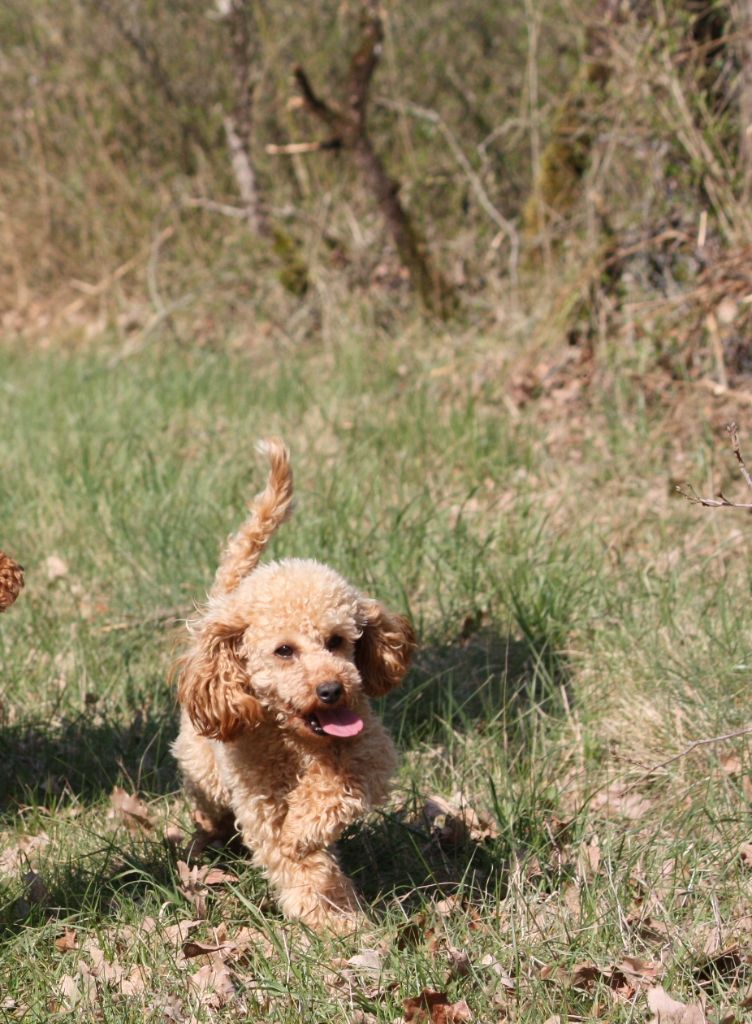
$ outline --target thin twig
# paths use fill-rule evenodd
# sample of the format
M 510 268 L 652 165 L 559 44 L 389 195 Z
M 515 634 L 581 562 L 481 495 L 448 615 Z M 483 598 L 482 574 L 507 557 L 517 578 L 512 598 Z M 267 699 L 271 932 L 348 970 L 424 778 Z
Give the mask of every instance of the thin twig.
M 677 491 L 690 502 L 695 504 L 699 504 L 705 507 L 729 507 L 744 510 L 752 510 L 752 504 L 740 503 L 733 502 L 729 500 L 720 492 L 717 499 L 704 498 L 699 495 L 689 483 L 682 485 L 677 485 Z
M 247 210 L 243 208 L 222 203 L 217 201 L 202 197 L 184 196 L 180 201 L 182 206 L 190 208 L 206 209 L 205 210 L 235 219 L 247 220 Z
M 752 734 L 752 726 L 749 726 L 724 734 L 712 737 L 696 740 L 691 743 L 682 751 L 663 761 L 653 765 L 644 772 L 642 778 L 647 777 L 688 755 L 696 749 L 703 746 L 713 745 L 717 743 L 723 742 L 746 735 Z
M 333 138 L 328 140 L 282 144 L 265 144 L 265 153 L 272 155 L 295 155 L 337 149 L 341 148 L 342 144 L 340 138 Z
M 312 113 L 336 128 L 342 112 L 334 109 L 332 105 L 322 100 L 315 91 L 303 67 L 298 65 L 293 70 L 293 74 L 301 94 L 304 103 Z
M 157 609 L 149 615 L 134 616 L 128 620 L 111 623 L 95 628 L 93 632 L 99 635 L 131 629 L 168 623 L 172 624 L 185 621 L 191 613 L 193 609 L 187 606 L 168 609 Z
M 752 510 L 752 504 L 735 502 L 727 499 L 721 491 L 716 499 L 701 497 L 690 484 L 678 485 L 676 490 L 691 502 L 707 507 L 729 507 L 741 510 Z M 741 452 L 738 436 L 738 426 L 734 421 L 726 425 L 726 430 L 730 437 L 733 451 L 738 463 L 743 477 L 749 488 L 752 489 L 752 477 L 747 468 Z
M 385 108 L 406 112 L 417 118 L 425 120 L 435 125 L 443 135 L 455 159 L 464 172 L 480 206 L 508 239 L 510 246 L 509 262 L 511 275 L 514 283 L 516 276 L 520 244 L 518 232 L 514 224 L 501 213 L 491 200 L 482 182 L 459 143 L 456 137 L 437 111 L 406 101 L 392 101 L 386 98 L 380 98 L 379 103 Z
M 749 488 L 752 489 L 752 477 L 748 471 L 741 453 L 738 437 L 738 425 L 733 421 L 727 425 L 726 429 L 730 436 L 731 440 L 732 448 L 737 459 L 743 477 Z
M 89 297 L 95 297 L 105 293 L 108 289 L 132 270 L 146 257 L 151 257 L 155 244 L 160 245 L 174 234 L 175 228 L 169 225 L 150 243 L 149 247 L 141 250 L 128 260 L 94 284 L 85 281 L 74 279 L 70 282 L 73 287 L 84 295 L 74 300 L 65 307 L 62 312 L 63 317 L 70 316 L 82 309 Z

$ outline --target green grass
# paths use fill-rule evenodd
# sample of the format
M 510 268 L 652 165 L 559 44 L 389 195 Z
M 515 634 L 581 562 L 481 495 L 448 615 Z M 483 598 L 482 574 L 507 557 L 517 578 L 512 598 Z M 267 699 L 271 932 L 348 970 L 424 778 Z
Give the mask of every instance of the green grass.
M 414 329 L 401 339 L 354 328 L 302 351 L 196 351 L 163 341 L 128 359 L 114 361 L 106 342 L 98 352 L 31 351 L 10 343 L 0 350 L 0 387 L 5 406 L 0 499 L 1 547 L 25 564 L 28 587 L 0 622 L 0 993 L 0 1020 L 155 1020 L 393 1021 L 425 987 L 467 1001 L 475 1021 L 648 1020 L 644 986 L 618 983 L 607 973 L 573 980 L 574 966 L 586 962 L 606 972 L 628 955 L 662 964 L 662 984 L 675 998 L 692 1003 L 706 996 L 714 1020 L 744 999 L 752 884 L 738 849 L 749 833 L 750 753 L 744 738 L 699 747 L 650 772 L 697 740 L 746 725 L 752 618 L 745 522 L 671 499 L 671 478 L 688 476 L 702 489 L 713 461 L 728 469 L 696 409 L 678 434 L 666 409 L 623 378 L 576 406 L 508 408 L 505 373 L 492 371 L 496 341 L 430 338 Z M 221 543 L 263 477 L 252 443 L 270 432 L 283 435 L 293 448 L 298 511 L 274 541 L 272 553 L 320 557 L 416 622 L 422 647 L 403 690 L 388 697 L 382 710 L 402 752 L 401 776 L 389 808 L 346 834 L 341 856 L 372 907 L 373 930 L 350 941 L 316 939 L 281 921 L 261 879 L 235 850 L 214 850 L 206 857 L 237 877 L 206 892 L 207 916 L 190 937 L 209 942 L 252 930 L 228 960 L 235 993 L 214 1003 L 189 980 L 211 962 L 208 954 L 184 961 L 167 928 L 194 917 L 165 828 L 191 826 L 169 751 L 176 715 L 167 676 L 180 623 L 208 587 Z M 459 794 L 494 826 L 485 840 L 431 829 L 422 812 L 428 796 Z M 142 795 L 156 826 L 134 834 L 108 812 L 115 785 Z M 362 948 L 380 951 L 376 973 L 345 963 Z M 110 964 L 110 979 L 85 980 L 98 949 Z M 77 932 L 77 949 L 55 948 L 66 927 Z M 44 880 L 42 894 L 28 891 L 31 868 Z M 64 560 L 65 572 L 50 580 L 50 556 Z

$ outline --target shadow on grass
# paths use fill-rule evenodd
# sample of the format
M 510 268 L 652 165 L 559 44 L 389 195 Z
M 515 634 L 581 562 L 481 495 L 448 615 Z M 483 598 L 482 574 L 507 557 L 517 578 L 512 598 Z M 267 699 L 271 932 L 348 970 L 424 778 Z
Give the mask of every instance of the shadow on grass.
M 424 648 L 418 655 L 402 691 L 388 700 L 384 713 L 387 724 L 401 747 L 408 748 L 419 742 L 429 741 L 448 728 L 463 730 L 474 724 L 502 724 L 512 739 L 526 718 L 537 713 L 557 717 L 573 702 L 566 659 L 548 637 L 529 634 L 520 639 L 506 636 L 491 628 L 484 627 L 450 645 Z
M 0 816 L 15 813 L 20 806 L 54 807 L 70 796 L 89 802 L 94 802 L 109 795 L 116 784 L 128 785 L 153 795 L 169 792 L 178 788 L 177 770 L 169 750 L 169 743 L 176 734 L 176 719 L 172 711 L 137 710 L 128 721 L 114 721 L 94 711 L 55 723 L 27 721 L 20 725 L 0 727 L 0 763 L 4 766 L 0 778 Z
M 63 862 L 41 860 L 38 872 L 23 872 L 0 878 L 0 939 L 28 928 L 69 921 L 80 922 L 91 927 L 105 927 L 140 917 L 145 913 L 155 914 L 157 907 L 170 907 L 179 919 L 195 916 L 195 909 L 186 892 L 182 890 L 177 868 L 180 853 L 163 840 L 143 840 L 130 843 L 116 830 L 102 836 L 102 844 L 93 851 Z M 264 884 L 260 877 L 249 877 L 244 884 L 260 890 Z M 206 893 L 208 903 L 223 896 L 221 889 Z
M 407 916 L 422 907 L 428 902 L 461 893 L 464 900 L 483 902 L 491 896 L 499 897 L 506 888 L 508 871 L 508 852 L 502 843 L 475 843 L 468 838 L 445 846 L 429 829 L 411 821 L 406 814 L 385 815 L 375 823 L 350 829 L 338 845 L 341 863 L 377 916 L 397 899 Z

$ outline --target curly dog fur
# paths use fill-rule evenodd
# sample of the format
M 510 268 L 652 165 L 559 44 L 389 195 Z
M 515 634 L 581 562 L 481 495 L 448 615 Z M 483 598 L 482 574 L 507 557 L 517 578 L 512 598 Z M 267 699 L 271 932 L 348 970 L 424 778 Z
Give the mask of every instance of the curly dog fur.
M 248 519 L 226 546 L 206 606 L 189 625 L 191 644 L 180 660 L 179 699 L 182 709 L 180 734 L 172 747 L 194 805 L 218 826 L 232 819 L 253 855 L 253 863 L 265 870 L 285 915 L 318 930 L 348 931 L 359 921 L 359 910 L 354 888 L 340 868 L 332 847 L 346 826 L 386 800 L 397 761 L 394 746 L 370 707 L 369 698 L 382 696 L 403 680 L 416 642 L 409 621 L 361 594 L 330 568 L 314 560 L 287 559 L 258 566 L 262 550 L 291 510 L 292 476 L 287 448 L 276 438 L 258 446 L 269 457 L 270 471 L 265 489 L 252 502 Z

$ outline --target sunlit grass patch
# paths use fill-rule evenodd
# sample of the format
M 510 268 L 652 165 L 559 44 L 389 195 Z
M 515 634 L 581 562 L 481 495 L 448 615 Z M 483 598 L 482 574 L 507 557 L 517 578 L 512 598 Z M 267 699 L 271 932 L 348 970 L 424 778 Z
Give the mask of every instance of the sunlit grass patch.
M 661 413 L 634 409 L 618 426 L 597 402 L 570 410 L 583 443 L 573 452 L 560 417 L 543 430 L 533 410 L 511 417 L 500 399 L 502 381 L 473 390 L 463 373 L 430 375 L 430 348 L 395 346 L 382 360 L 371 358 L 372 339 L 351 337 L 280 364 L 267 353 L 185 352 L 167 344 L 112 365 L 106 352 L 65 355 L 2 350 L 3 380 L 12 388 L 15 412 L 2 439 L 4 547 L 26 567 L 27 587 L 0 622 L 3 677 L 0 698 L 0 913 L 3 1010 L 11 1019 L 160 1020 L 395 1021 L 417 1005 L 479 1020 L 649 1019 L 647 996 L 660 983 L 677 1001 L 706 1002 L 716 1016 L 742 1004 L 746 994 L 752 873 L 748 858 L 749 752 L 745 736 L 750 625 L 748 560 L 727 524 L 666 495 L 671 462 L 661 442 Z M 187 616 L 208 587 L 220 545 L 261 480 L 252 442 L 269 433 L 281 433 L 292 446 L 298 506 L 271 553 L 321 557 L 372 594 L 413 615 L 422 643 L 404 687 L 384 701 L 383 713 L 403 755 L 391 804 L 342 838 L 341 855 L 371 909 L 372 928 L 349 940 L 324 940 L 282 921 L 263 880 L 237 848 L 207 849 L 198 865 L 186 864 L 191 823 L 168 748 L 177 728 L 168 671 Z M 125 817 L 111 799 L 116 787 L 143 802 L 143 822 Z

